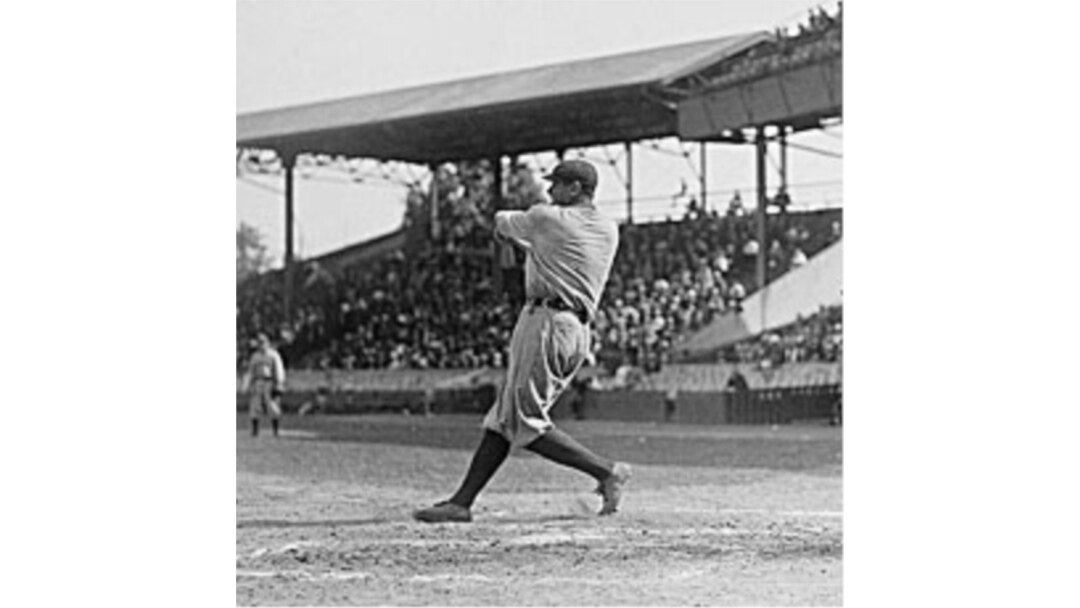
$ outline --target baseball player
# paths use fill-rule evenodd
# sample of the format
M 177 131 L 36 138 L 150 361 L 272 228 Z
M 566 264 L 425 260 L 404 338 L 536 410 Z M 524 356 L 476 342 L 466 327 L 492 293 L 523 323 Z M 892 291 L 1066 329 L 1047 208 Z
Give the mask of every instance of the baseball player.
M 552 424 L 548 412 L 571 381 L 589 352 L 590 332 L 588 322 L 594 317 L 618 247 L 618 226 L 599 212 L 591 201 L 598 181 L 594 166 L 584 161 L 568 161 L 558 164 L 549 176 L 552 205 L 535 205 L 527 211 L 500 211 L 495 214 L 495 239 L 515 244 L 526 252 L 525 277 L 526 300 L 511 338 L 509 365 L 501 392 L 483 420 L 483 436 L 459 489 L 447 500 L 414 512 L 414 518 L 424 522 L 469 522 L 474 500 L 508 456 L 511 448 L 524 448 L 560 464 L 577 469 L 597 479 L 602 504 L 599 515 L 616 513 L 631 467 L 598 456 Z
M 279 432 L 279 419 L 281 415 L 280 398 L 285 384 L 285 368 L 280 354 L 273 348 L 269 339 L 265 334 L 259 333 L 257 340 L 257 348 L 248 363 L 248 367 L 243 380 L 243 391 L 250 391 L 249 413 L 251 420 L 252 436 L 257 436 L 259 429 L 259 416 L 268 414 L 271 419 L 273 436 L 277 437 Z

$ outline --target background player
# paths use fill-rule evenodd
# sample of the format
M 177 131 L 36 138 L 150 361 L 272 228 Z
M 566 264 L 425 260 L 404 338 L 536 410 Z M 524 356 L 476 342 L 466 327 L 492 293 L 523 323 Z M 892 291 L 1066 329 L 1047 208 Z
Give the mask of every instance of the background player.
M 285 384 L 285 369 L 281 356 L 273 347 L 268 337 L 260 332 L 257 338 L 257 347 L 250 360 L 243 381 L 243 391 L 250 390 L 249 413 L 251 420 L 252 436 L 258 436 L 260 415 L 270 415 L 273 435 L 279 436 L 279 419 L 281 415 L 280 399 Z
M 414 512 L 415 519 L 427 522 L 471 522 L 471 507 L 475 499 L 507 457 L 511 447 L 523 447 L 553 461 L 580 470 L 598 481 L 597 492 L 603 497 L 601 516 L 616 512 L 623 488 L 630 476 L 630 467 L 594 454 L 551 423 L 548 412 L 571 381 L 590 351 L 589 320 L 594 316 L 618 247 L 618 230 L 615 222 L 601 214 L 591 201 L 597 184 L 597 170 L 589 163 L 575 160 L 559 163 L 549 176 L 552 205 L 535 205 L 527 211 L 499 211 L 495 217 L 495 236 L 523 248 L 527 255 L 525 270 L 526 299 L 511 338 L 509 364 L 503 389 L 483 421 L 484 433 L 460 488 L 448 500 Z

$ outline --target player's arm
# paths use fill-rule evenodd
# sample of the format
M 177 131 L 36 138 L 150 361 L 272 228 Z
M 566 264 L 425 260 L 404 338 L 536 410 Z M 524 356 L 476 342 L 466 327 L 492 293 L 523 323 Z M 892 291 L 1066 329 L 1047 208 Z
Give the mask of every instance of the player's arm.
M 248 361 L 245 367 L 241 380 L 241 391 L 246 392 L 249 390 L 252 379 L 254 375 L 253 366 L 254 368 L 254 357 L 249 357 Z
M 272 357 L 273 361 L 275 382 L 275 388 L 279 393 L 283 391 L 285 385 L 286 377 L 285 368 L 280 354 L 274 352 Z
M 494 232 L 496 240 L 509 243 L 527 250 L 532 248 L 530 236 L 533 230 L 534 218 L 529 211 L 513 211 L 509 210 L 495 212 L 495 228 Z

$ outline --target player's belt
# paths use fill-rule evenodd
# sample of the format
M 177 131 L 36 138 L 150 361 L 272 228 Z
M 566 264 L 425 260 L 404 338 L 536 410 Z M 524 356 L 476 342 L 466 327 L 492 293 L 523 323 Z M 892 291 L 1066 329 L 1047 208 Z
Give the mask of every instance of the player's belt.
M 579 318 L 583 324 L 588 324 L 588 315 L 585 311 L 575 308 L 559 298 L 533 298 L 530 303 L 535 307 L 543 307 L 558 311 L 570 312 Z

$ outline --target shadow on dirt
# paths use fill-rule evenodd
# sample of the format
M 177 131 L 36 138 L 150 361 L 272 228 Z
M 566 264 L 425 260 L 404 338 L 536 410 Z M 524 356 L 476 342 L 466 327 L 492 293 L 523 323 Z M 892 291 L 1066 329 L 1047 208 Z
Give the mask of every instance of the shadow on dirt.
M 722 467 L 732 469 L 764 469 L 790 471 L 810 471 L 824 467 L 831 470 L 842 463 L 842 430 L 825 426 L 706 426 L 560 421 L 560 425 L 592 449 L 614 459 L 643 464 L 692 467 Z M 478 416 L 441 416 L 429 418 L 398 416 L 322 416 L 304 418 L 286 417 L 282 426 L 302 433 L 290 441 L 324 441 L 350 443 L 388 444 L 471 451 L 476 447 L 482 434 Z M 238 429 L 243 431 L 246 420 L 238 417 Z
M 252 528 L 262 528 L 266 529 L 279 528 L 311 528 L 340 526 L 345 527 L 353 527 L 379 525 L 396 522 L 398 518 L 377 517 L 379 518 L 355 519 L 341 519 L 307 520 L 300 521 L 294 520 L 238 520 L 236 524 L 237 529 Z

